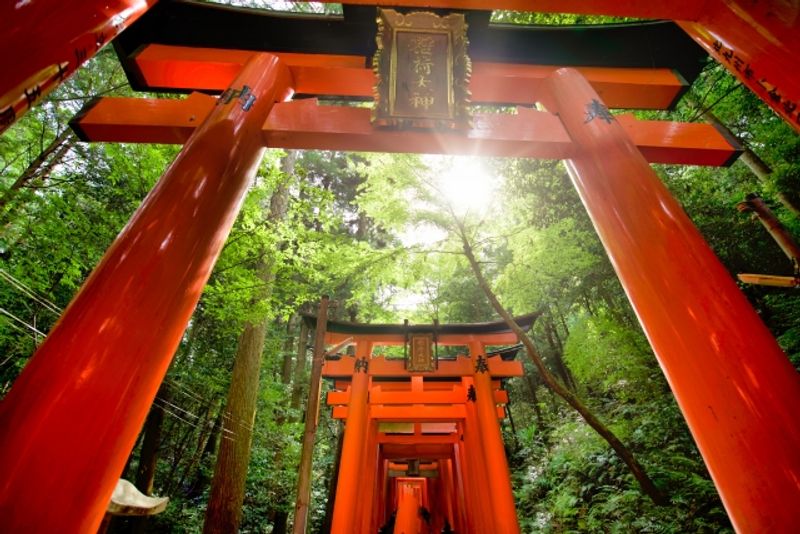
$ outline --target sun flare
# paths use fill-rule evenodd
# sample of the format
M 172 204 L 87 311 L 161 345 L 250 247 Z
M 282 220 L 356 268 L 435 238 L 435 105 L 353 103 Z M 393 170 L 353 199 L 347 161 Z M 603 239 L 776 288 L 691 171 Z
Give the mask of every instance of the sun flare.
M 470 156 L 453 157 L 441 158 L 435 166 L 431 166 L 438 174 L 436 180 L 437 187 L 456 213 L 460 215 L 470 214 L 482 214 L 492 202 L 498 179 L 487 170 L 481 158 Z

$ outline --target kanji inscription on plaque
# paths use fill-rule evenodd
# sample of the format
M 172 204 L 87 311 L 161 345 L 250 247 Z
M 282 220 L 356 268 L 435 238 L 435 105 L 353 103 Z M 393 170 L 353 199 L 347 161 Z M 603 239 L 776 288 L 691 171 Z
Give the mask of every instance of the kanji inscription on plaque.
M 453 14 L 443 17 L 424 12 L 401 14 L 388 9 L 379 11 L 378 49 L 373 62 L 378 80 L 376 87 L 376 101 L 372 121 L 379 126 L 407 128 L 459 128 L 468 126 L 468 85 L 470 70 L 470 61 L 466 53 L 466 25 L 462 14 Z
M 407 367 L 407 371 L 418 372 L 426 372 L 435 371 L 436 365 L 432 348 L 433 344 L 433 334 L 412 334 L 409 341 L 410 347 L 410 355 Z

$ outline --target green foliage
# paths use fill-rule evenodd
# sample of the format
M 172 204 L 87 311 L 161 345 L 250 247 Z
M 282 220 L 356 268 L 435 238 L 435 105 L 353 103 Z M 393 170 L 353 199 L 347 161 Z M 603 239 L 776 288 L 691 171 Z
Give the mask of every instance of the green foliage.
M 552 299 L 552 292 L 556 291 L 578 295 L 585 287 L 586 279 L 597 270 L 603 259 L 597 253 L 597 237 L 592 233 L 577 228 L 577 222 L 571 218 L 565 218 L 544 229 L 526 228 L 519 231 L 507 241 L 512 256 L 498 282 L 498 289 L 513 310 L 522 311 L 541 308 Z
M 528 25 L 560 26 L 587 25 L 617 23 L 637 20 L 636 19 L 625 17 L 612 17 L 597 15 L 558 13 L 527 12 L 500 10 L 493 10 L 491 17 L 492 22 L 497 23 Z
M 604 313 L 597 316 L 585 315 L 573 325 L 564 348 L 565 359 L 577 381 L 587 388 L 612 393 L 616 399 L 623 402 L 639 400 L 643 401 L 654 393 L 650 386 L 654 373 L 653 356 L 645 339 L 641 332 L 619 323 Z
M 283 378 L 284 363 L 292 364 L 297 311 L 310 310 L 323 292 L 333 296 L 332 318 L 368 322 L 476 322 L 496 319 L 467 265 L 452 231 L 461 223 L 475 244 L 485 273 L 504 304 L 518 313 L 540 310 L 543 314 L 531 332 L 549 367 L 565 381 L 572 376 L 578 392 L 631 448 L 672 503 L 659 509 L 640 493 L 632 477 L 603 441 L 543 388 L 531 367 L 525 380 L 509 380 L 516 435 L 506 429 L 518 508 L 524 532 L 727 532 L 731 529 L 706 470 L 601 245 L 560 162 L 512 160 L 490 162 L 500 181 L 498 209 L 485 216 L 458 217 L 436 184 L 436 166 L 424 156 L 311 151 L 297 154 L 294 172 L 282 171 L 283 151 L 269 151 L 180 346 L 156 405 L 166 410 L 154 492 L 172 497 L 169 509 L 148 524 L 151 532 L 200 532 L 217 442 L 238 437 L 216 431 L 243 322 L 268 320 L 242 532 L 267 531 L 293 504 L 303 411 L 289 405 L 293 386 Z M 29 327 L 46 333 L 58 317 L 42 299 L 62 310 L 176 153 L 177 147 L 120 144 L 86 145 L 72 141 L 50 168 L 37 168 L 37 158 L 62 132 L 66 121 L 94 94 L 128 95 L 123 73 L 109 49 L 0 138 L 0 184 L 5 193 L 26 170 L 36 170 L 34 178 L 0 209 L 0 269 L 0 307 L 22 320 L 0 319 L 0 395 L 6 391 L 42 338 Z M 682 101 L 674 112 L 645 112 L 648 117 L 697 120 L 701 110 L 709 108 L 772 167 L 772 174 L 760 181 L 740 162 L 728 169 L 660 166 L 657 171 L 731 272 L 790 274 L 792 267 L 758 224 L 734 210 L 747 193 L 758 191 L 790 230 L 800 233 L 800 222 L 779 200 L 778 194 L 797 201 L 800 188 L 800 138 L 720 68 L 709 65 L 691 91 L 694 107 Z M 744 290 L 797 367 L 800 363 L 800 297 L 783 290 L 748 287 Z M 311 531 L 322 527 L 339 426 L 323 409 L 313 468 Z M 608 18 L 553 14 L 524 14 L 494 11 L 494 21 L 505 23 L 565 24 L 607 22 Z M 269 219 L 270 204 L 285 191 L 286 217 Z M 437 237 L 426 242 L 410 242 L 409 228 Z M 135 450 L 126 476 L 132 478 L 140 458 Z

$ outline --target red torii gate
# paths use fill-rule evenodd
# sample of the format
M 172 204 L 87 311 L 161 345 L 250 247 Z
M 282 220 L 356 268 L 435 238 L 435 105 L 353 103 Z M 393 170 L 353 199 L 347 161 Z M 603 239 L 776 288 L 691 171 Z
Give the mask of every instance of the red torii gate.
M 794 3 L 771 0 L 756 2 L 741 0 L 682 0 L 663 3 L 641 0 L 494 0 L 489 9 L 541 12 L 574 13 L 675 20 L 701 46 L 796 129 L 800 129 L 800 82 L 795 74 L 800 68 L 800 38 L 797 33 L 800 7 Z M 0 18 L 6 25 L 0 35 L 3 50 L 26 52 L 7 54 L 3 60 L 4 75 L 0 82 L 0 133 L 23 113 L 155 4 L 157 0 L 87 0 L 74 5 L 54 0 L 39 0 L 24 2 L 10 2 L 0 8 Z M 480 0 L 387 0 L 382 6 L 402 6 L 426 9 L 484 10 L 488 7 Z M 349 5 L 374 5 L 373 0 L 351 0 Z
M 327 322 L 327 344 L 353 343 L 354 355 L 325 360 L 321 376 L 334 380 L 334 390 L 328 394 L 327 403 L 333 407 L 333 418 L 346 420 L 333 513 L 332 532 L 376 532 L 396 511 L 397 521 L 394 532 L 420 532 L 417 510 L 422 505 L 429 511 L 432 531 L 439 532 L 446 522 L 458 532 L 515 533 L 519 531 L 509 473 L 498 418 L 503 419 L 508 398 L 499 380 L 523 375 L 521 363 L 487 351 L 487 347 L 516 344 L 518 340 L 505 323 L 486 323 L 470 325 L 369 325 Z M 468 349 L 468 357 L 461 355 L 451 359 L 439 359 L 434 369 L 424 371 L 412 370 L 405 360 L 374 356 L 380 347 L 409 346 L 409 333 L 428 333 L 438 346 L 460 346 Z M 410 478 L 409 467 L 389 463 L 401 461 L 436 462 L 428 470 L 439 482 L 424 478 Z M 516 319 L 523 328 L 529 327 L 538 313 Z
M 0 516 L 9 530 L 80 532 L 95 529 L 233 220 L 266 144 L 286 139 L 286 146 L 324 146 L 348 135 L 367 144 L 372 133 L 353 116 L 342 122 L 320 121 L 320 132 L 305 123 L 308 103 L 275 104 L 289 99 L 304 80 L 290 58 L 260 52 L 250 55 L 233 80 L 231 89 L 247 87 L 255 97 L 251 107 L 234 98 L 181 119 L 183 151 L 106 254 L 0 406 L 0 423 L 6 431 L 0 438 Z M 446 138 L 438 150 L 458 153 L 494 145 L 508 153 L 566 158 L 568 169 L 660 362 L 732 520 L 738 531 L 759 532 L 792 529 L 796 523 L 795 503 L 799 501 L 800 435 L 792 409 L 800 403 L 800 383 L 792 366 L 692 224 L 649 167 L 640 146 L 619 120 L 585 120 L 586 105 L 603 100 L 579 72 L 568 69 L 553 72 L 537 84 L 537 99 L 558 116 L 558 124 L 549 113 L 523 109 L 534 128 L 502 126 L 511 131 L 510 139 Z M 792 17 L 774 17 L 775 5 L 745 9 L 735 1 L 659 6 L 636 2 L 562 2 L 499 0 L 493 7 L 530 7 L 648 16 L 674 9 L 672 18 L 704 21 L 684 25 L 691 32 L 720 26 L 707 16 L 719 10 L 736 14 L 717 32 L 725 55 L 731 50 L 731 65 L 744 58 L 752 68 L 740 76 L 763 87 L 774 108 L 797 102 L 796 80 L 789 79 L 800 50 Z M 78 20 L 55 16 L 39 20 L 43 32 L 53 28 L 54 41 L 43 41 L 44 52 L 31 55 L 31 64 L 9 70 L 2 103 L 22 101 L 13 93 L 33 78 L 27 72 L 47 72 L 47 61 L 65 51 L 60 47 L 86 33 L 72 23 L 89 19 L 83 10 Z M 655 153 L 678 152 L 685 161 L 709 163 L 706 139 L 712 139 L 710 152 L 726 152 L 718 137 L 701 131 L 679 146 L 670 138 L 655 138 Z M 129 3 L 86 3 L 98 27 L 103 27 Z M 26 3 L 17 3 L 5 19 L 27 29 L 34 26 Z M 2 33 L 7 49 L 23 50 L 32 30 Z M 153 139 L 176 126 L 157 102 L 150 117 L 161 125 Z M 467 0 L 426 3 L 438 7 L 479 7 Z M 104 127 L 90 111 L 80 125 Z M 403 150 L 404 135 L 381 140 Z M 409 150 L 418 149 L 425 137 L 408 136 Z M 147 6 L 136 2 L 140 9 L 114 27 L 121 29 Z M 665 131 L 671 135 L 688 128 L 671 122 Z M 122 137 L 126 130 L 112 120 L 108 124 Z M 553 129 L 553 139 L 541 135 L 542 124 Z M 704 34 L 714 52 L 714 32 Z M 730 146 L 722 159 L 727 161 L 736 149 Z M 314 108 L 315 117 L 324 117 L 327 110 Z

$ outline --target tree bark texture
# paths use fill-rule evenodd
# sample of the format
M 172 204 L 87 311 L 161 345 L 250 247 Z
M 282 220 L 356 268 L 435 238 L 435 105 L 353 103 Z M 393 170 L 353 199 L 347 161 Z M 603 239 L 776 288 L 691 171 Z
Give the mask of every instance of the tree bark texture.
M 238 532 L 241 520 L 246 478 L 250 455 L 254 427 L 262 357 L 267 327 L 267 319 L 259 321 L 247 321 L 239 338 L 227 401 L 223 417 L 223 433 L 216 462 L 209 501 L 203 530 L 204 534 L 229 534 Z M 282 221 L 286 216 L 288 205 L 288 186 L 285 181 L 276 188 L 272 196 L 267 220 L 272 224 Z M 254 301 L 270 297 L 274 280 L 274 263 L 266 256 L 258 268 L 259 276 L 264 283 L 261 293 L 254 296 Z M 287 175 L 291 174 L 294 163 L 294 152 L 284 158 L 283 169 Z
M 737 205 L 737 209 L 741 212 L 752 212 L 755 216 L 768 232 L 792 263 L 796 274 L 800 266 L 800 247 L 789 232 L 772 212 L 763 200 L 757 194 L 749 194 L 745 200 Z
M 306 409 L 305 425 L 299 471 L 293 530 L 294 534 L 304 534 L 306 530 L 308 513 L 310 502 L 313 450 L 318 422 L 320 397 L 321 393 L 321 374 L 325 351 L 325 339 L 328 309 L 328 296 L 323 296 L 320 302 L 316 326 L 311 378 Z
M 292 317 L 288 322 L 286 326 L 286 337 L 283 348 L 283 360 L 281 378 L 281 382 L 284 384 L 290 384 L 292 377 L 292 361 L 294 342 L 294 337 L 295 317 Z
M 136 487 L 146 495 L 152 495 L 156 464 L 160 445 L 165 412 L 163 402 L 170 402 L 171 394 L 168 382 L 163 382 L 157 395 L 157 400 L 152 407 L 144 424 L 144 435 L 135 482 Z
M 300 331 L 299 335 L 293 381 L 291 402 L 290 407 L 299 410 L 304 389 L 304 382 L 309 333 L 309 329 L 304 320 L 300 319 Z
M 247 323 L 239 338 L 237 352 L 226 406 L 223 417 L 223 434 L 214 473 L 204 527 L 204 534 L 224 534 L 238 532 L 241 519 L 245 484 L 250 455 L 261 364 L 261 359 L 266 331 L 266 324 Z
M 213 402 L 208 405 L 208 409 L 205 412 L 201 425 L 201 429 L 198 435 L 197 446 L 195 452 L 185 467 L 177 484 L 177 488 L 182 488 L 187 478 L 193 473 L 195 473 L 202 461 L 207 455 L 208 443 L 214 434 L 220 432 L 216 427 L 221 416 L 219 409 L 219 403 Z
M 543 416 L 536 391 L 538 385 L 531 374 L 526 374 L 527 381 L 526 382 L 530 393 L 531 401 L 537 423 L 537 429 L 540 433 L 545 428 L 545 424 Z
M 556 369 L 563 383 L 572 391 L 576 391 L 576 385 L 570 371 L 563 359 L 563 348 L 561 345 L 560 340 L 556 341 L 552 324 L 549 319 L 544 321 L 543 328 L 544 332 L 552 353 Z
M 217 449 L 222 428 L 223 412 L 221 409 L 215 418 L 213 427 L 206 442 L 198 464 L 200 467 L 209 459 L 213 457 Z M 209 478 L 204 469 L 200 468 L 195 471 L 195 476 L 191 485 L 187 493 L 187 498 L 192 499 L 199 497 L 203 492 L 209 483 Z

